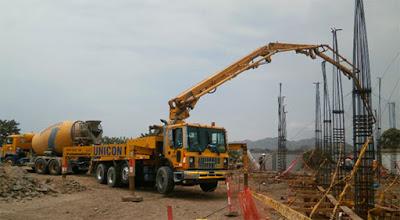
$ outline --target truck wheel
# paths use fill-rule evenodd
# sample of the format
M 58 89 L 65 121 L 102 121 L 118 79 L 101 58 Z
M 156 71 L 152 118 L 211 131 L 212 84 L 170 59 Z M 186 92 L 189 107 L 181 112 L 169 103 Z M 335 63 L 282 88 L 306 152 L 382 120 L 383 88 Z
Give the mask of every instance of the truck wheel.
M 47 163 L 44 159 L 40 158 L 38 158 L 37 160 L 36 158 L 35 165 L 35 169 L 36 173 L 40 174 L 44 174 L 48 173 L 48 168 Z
M 96 169 L 96 178 L 98 183 L 105 184 L 107 181 L 107 173 L 108 167 L 104 164 L 102 163 L 98 165 Z
M 158 169 L 156 176 L 156 187 L 159 193 L 164 194 L 168 194 L 173 191 L 174 187 L 173 173 L 170 167 L 166 166 L 163 166 Z
M 124 162 L 124 163 L 121 164 L 120 169 L 121 179 L 121 183 L 124 185 L 128 185 L 129 183 L 129 168 L 128 164 Z
M 48 166 L 49 172 L 52 175 L 60 175 L 61 173 L 61 168 L 59 160 L 54 159 L 50 161 Z
M 4 161 L 6 163 L 10 164 L 11 165 L 15 165 L 14 160 L 12 156 L 7 156 Z
M 117 169 L 113 166 L 112 166 L 108 169 L 107 174 L 107 185 L 111 187 L 115 187 L 120 185 L 121 183 L 121 176 L 120 169 Z
M 200 184 L 200 188 L 203 190 L 201 191 L 208 192 L 212 192 L 216 190 L 218 183 L 216 180 L 215 182 L 201 183 Z

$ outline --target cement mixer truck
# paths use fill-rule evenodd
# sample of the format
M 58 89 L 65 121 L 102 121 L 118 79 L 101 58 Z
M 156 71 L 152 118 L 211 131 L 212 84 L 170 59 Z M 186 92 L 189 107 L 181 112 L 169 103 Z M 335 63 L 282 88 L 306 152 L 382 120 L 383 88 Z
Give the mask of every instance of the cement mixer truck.
M 6 138 L 6 144 L 2 146 L 1 155 L 2 161 L 6 161 L 16 165 L 23 165 L 32 167 L 38 174 L 45 174 L 49 173 L 53 175 L 57 175 L 61 173 L 61 163 L 63 148 L 67 146 L 87 146 L 100 144 L 102 136 L 102 129 L 100 121 L 64 121 L 53 125 L 45 129 L 39 133 L 33 134 L 32 133 L 11 135 Z M 89 160 L 86 158 L 73 158 L 70 163 L 70 169 L 74 172 L 87 171 L 89 164 Z
M 10 163 L 14 165 L 24 164 L 23 158 L 26 158 L 32 149 L 32 141 L 34 134 L 35 133 L 25 133 L 23 134 L 15 134 L 7 136 L 3 145 L 1 148 L 0 153 L 0 160 L 4 162 Z

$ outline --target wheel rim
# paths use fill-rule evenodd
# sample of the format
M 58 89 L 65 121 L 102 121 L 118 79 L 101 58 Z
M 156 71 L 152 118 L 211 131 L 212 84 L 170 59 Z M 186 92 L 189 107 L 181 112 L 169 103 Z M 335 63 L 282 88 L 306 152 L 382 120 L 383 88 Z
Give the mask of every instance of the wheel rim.
M 54 162 L 50 163 L 49 168 L 52 173 L 57 173 L 58 171 L 58 165 L 56 161 L 52 161 Z
M 44 165 L 43 160 L 42 162 L 41 160 L 37 162 L 37 166 L 36 167 L 38 171 L 42 171 L 44 167 Z
M 98 169 L 97 174 L 97 178 L 98 180 L 102 180 L 104 175 L 103 172 L 104 174 L 103 169 L 99 168 Z
M 50 163 L 49 168 L 49 169 L 52 174 L 55 170 L 54 166 L 56 166 L 52 163 Z
M 107 174 L 108 178 L 107 176 L 108 180 L 108 182 L 111 186 L 112 185 L 114 181 L 113 182 L 114 177 L 114 173 L 113 172 L 109 172 L 108 176 Z
M 164 187 L 164 183 L 166 182 L 165 178 L 166 179 L 163 173 L 161 173 L 159 174 L 158 183 L 158 187 L 159 189 L 163 189 Z
M 124 168 L 123 166 L 122 172 L 122 176 L 121 174 L 123 181 L 128 182 L 129 176 L 129 169 L 126 165 Z

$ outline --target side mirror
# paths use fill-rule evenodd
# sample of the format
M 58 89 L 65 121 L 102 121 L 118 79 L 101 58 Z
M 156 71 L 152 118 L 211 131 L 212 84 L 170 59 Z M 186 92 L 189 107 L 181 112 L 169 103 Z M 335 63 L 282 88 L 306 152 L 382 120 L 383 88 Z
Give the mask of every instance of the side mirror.
M 168 124 L 166 120 L 162 119 L 159 120 L 165 125 L 167 125 Z

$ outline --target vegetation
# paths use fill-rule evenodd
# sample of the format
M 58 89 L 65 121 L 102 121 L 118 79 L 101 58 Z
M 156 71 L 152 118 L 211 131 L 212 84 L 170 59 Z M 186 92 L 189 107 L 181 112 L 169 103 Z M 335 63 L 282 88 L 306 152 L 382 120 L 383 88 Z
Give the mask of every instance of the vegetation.
M 6 137 L 12 134 L 19 134 L 20 131 L 19 124 L 17 121 L 13 120 L 1 120 L 0 118 L 0 147 L 2 144 Z
M 400 146 L 400 130 L 395 128 L 391 128 L 382 133 L 381 142 L 383 148 L 388 149 L 392 149 L 399 148 Z

